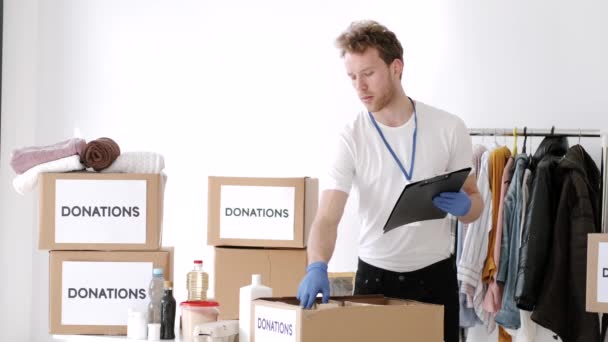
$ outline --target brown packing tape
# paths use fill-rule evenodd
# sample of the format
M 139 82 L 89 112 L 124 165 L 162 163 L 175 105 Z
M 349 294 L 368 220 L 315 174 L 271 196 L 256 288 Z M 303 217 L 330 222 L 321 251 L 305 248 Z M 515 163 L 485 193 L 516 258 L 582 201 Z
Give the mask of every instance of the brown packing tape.
M 111 252 L 95 251 L 50 251 L 49 266 L 49 333 L 54 334 L 89 334 L 112 335 L 126 335 L 126 326 L 71 325 L 63 325 L 61 320 L 62 318 L 62 266 L 64 261 L 81 261 L 85 262 L 94 261 L 117 262 L 153 262 L 154 267 L 163 267 L 165 274 L 165 280 L 174 281 L 173 273 L 174 247 L 166 247 L 159 251 L 115 251 Z
M 38 249 L 44 250 L 158 250 L 162 244 L 162 230 L 164 199 L 164 188 L 166 176 L 158 174 L 107 174 L 91 172 L 72 172 L 70 173 L 45 173 L 40 176 L 39 186 L 38 217 L 39 234 Z M 56 181 L 59 179 L 112 180 L 146 180 L 146 204 L 147 208 L 146 227 L 146 244 L 98 243 L 55 243 L 55 201 Z

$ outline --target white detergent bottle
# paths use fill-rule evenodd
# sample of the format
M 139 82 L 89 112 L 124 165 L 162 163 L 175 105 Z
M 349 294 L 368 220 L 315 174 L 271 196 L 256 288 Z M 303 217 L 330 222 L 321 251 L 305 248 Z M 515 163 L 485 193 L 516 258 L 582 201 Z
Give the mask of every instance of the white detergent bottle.
M 250 329 L 251 323 L 251 310 L 252 302 L 254 299 L 266 297 L 272 297 L 272 288 L 262 285 L 260 274 L 252 274 L 252 284 L 240 288 L 239 317 L 239 342 L 250 342 L 251 338 L 251 333 Z

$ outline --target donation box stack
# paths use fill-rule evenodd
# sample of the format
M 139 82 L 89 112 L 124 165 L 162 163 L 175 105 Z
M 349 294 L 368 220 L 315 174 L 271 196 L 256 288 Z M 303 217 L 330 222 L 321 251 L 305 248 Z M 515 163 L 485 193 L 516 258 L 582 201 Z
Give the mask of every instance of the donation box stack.
M 208 177 L 208 242 L 215 249 L 214 279 L 215 299 L 220 303 L 220 319 L 239 319 L 239 288 L 252 284 L 252 274 L 260 274 L 264 285 L 273 288 L 272 298 L 253 299 L 249 324 L 251 341 L 319 342 L 350 341 L 354 342 L 379 341 L 421 341 L 438 342 L 443 341 L 443 306 L 388 298 L 379 295 L 334 297 L 326 304 L 322 304 L 319 297 L 312 309 L 303 309 L 295 297 L 300 282 L 304 276 L 307 263 L 306 245 L 308 234 L 318 206 L 319 187 L 317 179 L 307 178 L 250 178 Z
M 260 178 L 222 177 L 210 176 L 208 180 L 208 220 L 207 239 L 208 245 L 214 246 L 215 261 L 213 282 L 216 300 L 220 303 L 220 320 L 239 319 L 239 291 L 241 287 L 251 284 L 252 274 L 261 274 L 263 284 L 273 289 L 273 296 L 292 296 L 296 294 L 299 283 L 305 274 L 307 263 L 306 245 L 309 231 L 317 209 L 319 192 L 318 179 L 305 177 L 295 178 Z
M 39 250 L 49 250 L 49 333 L 54 334 L 126 335 L 129 309 L 146 312 L 149 301 L 148 289 L 154 268 L 163 268 L 165 280 L 172 280 L 173 248 L 161 248 L 165 175 L 161 174 L 147 174 L 75 172 L 71 173 L 45 173 L 40 176 L 38 206 Z

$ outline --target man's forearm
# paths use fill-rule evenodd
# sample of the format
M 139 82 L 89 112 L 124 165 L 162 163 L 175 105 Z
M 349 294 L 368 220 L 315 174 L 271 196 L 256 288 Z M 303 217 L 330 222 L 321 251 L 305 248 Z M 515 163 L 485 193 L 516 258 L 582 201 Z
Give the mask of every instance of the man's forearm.
M 471 223 L 477 220 L 481 214 L 484 205 L 479 192 L 474 193 L 469 195 L 471 202 L 471 207 L 468 213 L 464 216 L 458 217 L 459 221 L 465 224 Z
M 309 264 L 319 261 L 329 262 L 333 254 L 337 237 L 337 226 L 330 223 L 322 222 L 324 220 L 319 220 L 319 222 L 314 222 L 311 230 L 307 248 L 308 252 L 308 258 Z

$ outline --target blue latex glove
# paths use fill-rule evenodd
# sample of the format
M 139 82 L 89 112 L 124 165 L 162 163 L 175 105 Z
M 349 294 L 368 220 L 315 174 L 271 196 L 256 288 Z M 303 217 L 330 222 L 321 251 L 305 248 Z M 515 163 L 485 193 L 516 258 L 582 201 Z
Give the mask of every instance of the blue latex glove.
M 460 217 L 466 215 L 469 211 L 471 207 L 471 201 L 467 193 L 462 190 L 458 192 L 445 192 L 441 193 L 433 198 L 433 202 L 435 206 L 441 210 L 454 216 Z
M 327 303 L 330 295 L 330 288 L 327 269 L 327 263 L 321 261 L 310 264 L 307 268 L 307 273 L 301 282 L 298 289 L 297 298 L 300 302 L 301 306 L 307 309 L 311 308 L 316 298 L 317 294 L 321 292 L 323 295 L 323 303 Z

